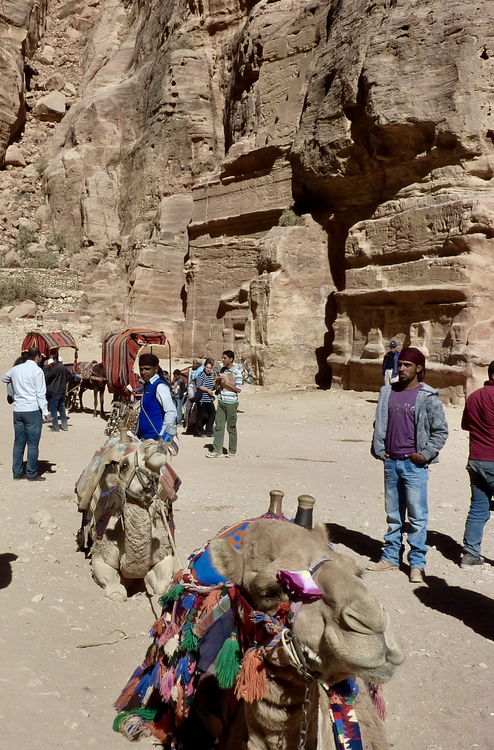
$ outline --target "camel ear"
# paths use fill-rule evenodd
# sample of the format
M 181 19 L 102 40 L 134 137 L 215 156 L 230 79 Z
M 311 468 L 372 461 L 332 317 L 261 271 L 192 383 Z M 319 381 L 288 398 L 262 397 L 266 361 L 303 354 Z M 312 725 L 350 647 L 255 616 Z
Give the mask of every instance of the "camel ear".
M 328 533 L 325 525 L 321 523 L 320 524 L 316 524 L 311 533 L 314 538 L 323 543 L 327 545 L 329 541 Z
M 211 560 L 216 570 L 228 580 L 231 581 L 237 585 L 241 584 L 243 576 L 243 561 L 241 552 L 236 550 L 228 540 L 219 538 L 212 541 L 210 547 Z

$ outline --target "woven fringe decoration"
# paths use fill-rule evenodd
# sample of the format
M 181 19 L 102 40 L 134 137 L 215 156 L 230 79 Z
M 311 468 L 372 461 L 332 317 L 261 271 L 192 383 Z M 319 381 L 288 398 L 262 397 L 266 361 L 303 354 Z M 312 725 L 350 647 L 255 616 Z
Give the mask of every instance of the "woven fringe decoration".
M 383 722 L 387 717 L 386 710 L 383 692 L 381 683 L 376 685 L 369 685 L 370 694 L 373 700 L 374 705 L 379 716 Z
M 161 683 L 160 688 L 160 694 L 165 702 L 169 702 L 171 697 L 171 691 L 175 683 L 175 673 L 173 669 L 170 669 L 165 675 Z
M 154 721 L 157 714 L 157 709 L 135 709 L 129 712 L 119 713 L 113 723 L 113 730 L 122 734 L 130 740 L 136 740 L 144 736 L 149 736 L 151 730 L 146 725 Z
M 168 640 L 164 647 L 164 652 L 167 657 L 172 657 L 179 647 L 180 643 L 178 634 L 176 634 Z
M 177 725 L 183 720 L 184 716 L 185 705 L 184 700 L 184 691 L 181 685 L 178 682 L 175 686 L 177 694 L 176 703 L 176 710 L 175 710 L 177 721 Z
M 222 589 L 215 589 L 209 593 L 204 601 L 201 610 L 202 614 L 206 614 L 212 611 L 219 602 L 221 598 Z
M 168 602 L 177 601 L 181 597 L 185 590 L 184 586 L 180 584 L 176 584 L 165 594 L 159 599 L 159 603 L 163 608 Z
M 181 648 L 189 652 L 193 651 L 194 652 L 198 652 L 198 639 L 193 630 L 191 624 L 187 624 L 183 630 L 184 636 L 181 643 Z
M 176 669 L 176 679 L 181 681 L 182 685 L 185 685 L 189 683 L 191 679 L 191 675 L 189 669 L 189 658 L 187 655 L 179 660 Z
M 130 699 L 135 694 L 135 690 L 140 681 L 140 677 L 132 677 L 129 681 L 120 695 L 114 704 L 117 711 L 121 711 L 126 706 Z
M 240 668 L 240 647 L 235 633 L 233 632 L 230 637 L 224 643 L 216 659 L 215 666 L 215 672 L 217 681 L 221 689 L 229 689 L 233 687 L 236 676 Z
M 158 646 L 161 647 L 165 645 L 172 637 L 178 633 L 178 627 L 176 623 L 172 621 L 166 628 L 162 633 L 158 641 Z
M 259 652 L 257 648 L 251 648 L 245 653 L 235 684 L 235 695 L 238 700 L 242 699 L 250 703 L 265 697 L 267 692 L 266 673 L 266 669 L 264 660 Z

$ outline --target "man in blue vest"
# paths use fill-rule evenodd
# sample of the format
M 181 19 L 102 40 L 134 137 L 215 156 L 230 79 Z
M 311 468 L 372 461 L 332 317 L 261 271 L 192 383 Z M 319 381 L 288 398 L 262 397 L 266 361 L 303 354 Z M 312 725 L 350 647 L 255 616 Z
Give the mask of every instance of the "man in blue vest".
M 139 359 L 139 366 L 140 376 L 144 383 L 137 433 L 141 440 L 152 439 L 160 439 L 169 443 L 176 434 L 176 423 L 177 413 L 171 394 L 169 385 L 165 381 L 164 374 L 160 367 L 158 357 L 152 354 L 143 354 Z

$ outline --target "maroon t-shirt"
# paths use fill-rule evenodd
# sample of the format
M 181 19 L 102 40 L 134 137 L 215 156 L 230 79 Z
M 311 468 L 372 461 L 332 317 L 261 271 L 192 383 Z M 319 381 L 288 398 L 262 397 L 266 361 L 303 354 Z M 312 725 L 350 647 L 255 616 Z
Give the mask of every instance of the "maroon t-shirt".
M 489 380 L 484 383 L 484 386 L 471 394 L 466 401 L 462 419 L 462 427 L 469 431 L 469 459 L 494 462 L 494 382 Z
M 386 453 L 393 459 L 402 459 L 406 456 L 416 451 L 415 444 L 415 408 L 416 398 L 421 386 L 420 385 L 415 388 L 407 390 L 392 390 L 390 394 L 388 405 L 388 420 L 385 445 Z

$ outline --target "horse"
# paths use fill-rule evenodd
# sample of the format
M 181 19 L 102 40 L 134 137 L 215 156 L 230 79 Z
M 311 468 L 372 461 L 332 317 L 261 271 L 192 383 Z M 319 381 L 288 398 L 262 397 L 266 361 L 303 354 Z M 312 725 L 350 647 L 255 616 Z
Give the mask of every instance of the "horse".
M 103 420 L 105 418 L 104 405 L 104 395 L 106 384 L 105 372 L 102 363 L 98 363 L 94 360 L 89 363 L 84 363 L 87 365 L 81 371 L 81 380 L 79 388 L 79 398 L 80 410 L 83 411 L 83 407 L 82 396 L 86 390 L 92 390 L 94 395 L 94 404 L 93 417 L 97 417 L 98 409 L 97 410 L 98 395 L 99 393 L 100 407 L 100 415 Z
M 83 412 L 83 404 L 82 399 L 83 393 L 87 390 L 92 390 L 94 394 L 94 409 L 93 416 L 97 417 L 97 405 L 98 393 L 100 397 L 100 413 L 102 418 L 105 419 L 104 404 L 104 393 L 106 385 L 106 379 L 102 363 L 93 360 L 92 362 L 80 362 L 78 365 L 78 372 L 71 371 L 71 376 L 67 386 L 66 401 L 66 408 L 71 411 L 76 408 L 77 398 L 77 394 L 79 399 L 79 409 Z

